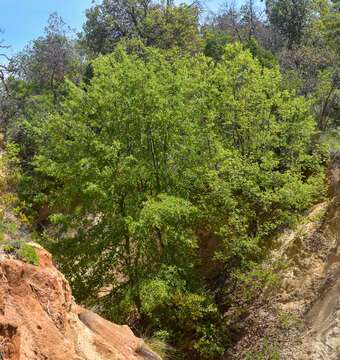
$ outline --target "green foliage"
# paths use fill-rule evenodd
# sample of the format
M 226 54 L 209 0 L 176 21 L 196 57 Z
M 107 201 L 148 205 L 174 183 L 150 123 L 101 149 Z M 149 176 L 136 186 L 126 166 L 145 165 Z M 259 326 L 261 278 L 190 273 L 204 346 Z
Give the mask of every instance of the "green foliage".
M 174 3 L 168 2 L 166 6 L 162 5 L 157 6 L 146 16 L 141 25 L 142 36 L 145 40 L 146 45 L 150 46 L 154 46 L 161 49 L 169 49 L 176 46 L 185 50 L 197 51 L 200 47 L 199 30 L 199 21 L 200 10 L 198 6 L 194 4 L 190 6 L 183 3 L 175 7 Z
M 25 243 L 22 243 L 20 247 L 16 252 L 19 257 L 20 258 L 25 260 L 30 264 L 36 265 L 38 266 L 40 265 L 38 256 L 37 255 L 33 246 L 29 245 Z
M 175 46 L 189 50 L 198 50 L 200 44 L 198 23 L 200 11 L 199 7 L 194 3 L 189 6 L 183 3 L 176 5 L 171 1 L 166 2 L 147 2 L 139 0 L 128 1 L 126 0 L 104 0 L 99 4 L 94 6 L 86 11 L 87 20 L 83 27 L 83 33 L 80 35 L 82 44 L 88 49 L 88 53 L 93 53 L 96 57 L 99 53 L 106 54 L 112 52 L 116 44 L 123 39 L 127 40 L 136 39 L 142 40 L 148 46 L 153 46 L 164 49 L 168 49 Z
M 28 221 L 22 211 L 22 205 L 14 192 L 13 194 L 11 187 L 18 182 L 20 175 L 17 165 L 18 159 L 18 148 L 13 144 L 8 146 L 6 155 L 1 156 L 0 161 L 1 176 L 0 187 L 1 192 L 0 199 L 0 250 L 13 254 L 20 259 L 24 260 L 28 263 L 39 266 L 39 260 L 33 246 L 27 244 L 24 239 L 18 241 L 20 226 Z
M 337 0 L 332 0 L 327 2 L 328 8 L 327 6 L 326 11 L 323 11 L 321 20 L 324 26 L 323 30 L 326 36 L 328 42 L 335 50 L 339 52 L 340 46 L 340 2 Z
M 198 233 L 202 230 L 219 239 L 218 252 L 214 258 L 230 273 L 254 269 L 250 277 L 264 284 L 271 277 L 251 266 L 264 257 L 268 239 L 298 216 L 322 190 L 321 150 L 313 146 L 315 124 L 308 111 L 309 103 L 285 89 L 277 65 L 263 66 L 255 55 L 238 43 L 226 45 L 221 61 L 216 64 L 203 55 L 180 55 L 174 50 L 164 53 L 137 43 L 133 50 L 118 44 L 113 53 L 93 61 L 93 78 L 78 86 L 68 81 L 65 100 L 61 110 L 50 113 L 37 125 L 31 125 L 38 153 L 33 162 L 35 189 L 43 189 L 49 179 L 48 192 L 31 191 L 30 203 L 47 202 L 51 208 L 63 210 L 50 217 L 58 231 L 55 243 L 47 243 L 64 273 L 68 276 L 77 300 L 89 305 L 98 304 L 105 316 L 116 321 L 130 322 L 142 333 L 145 328 L 151 335 L 162 330 L 168 332 L 177 348 L 209 359 L 222 355 L 232 336 L 226 328 L 213 296 L 206 288 L 203 280 L 195 270 L 200 262 Z M 105 287 L 111 288 L 106 296 L 98 298 L 97 294 Z M 239 283 L 246 283 L 240 273 Z
M 251 54 L 258 59 L 262 66 L 266 67 L 271 68 L 275 67 L 278 64 L 276 59 L 272 52 L 268 50 L 262 50 L 255 38 L 252 36 L 248 44 Z
M 231 334 L 226 331 L 223 327 L 223 319 L 212 299 L 206 294 L 199 295 L 199 294 L 188 293 L 186 294 L 179 294 L 173 295 L 171 300 L 162 313 L 162 322 L 168 326 L 176 335 L 180 351 L 184 352 L 189 350 L 199 353 L 201 358 L 210 359 L 224 354 L 226 347 L 230 344 Z
M 266 9 L 268 16 L 270 22 L 277 31 L 287 40 L 289 49 L 291 49 L 294 44 L 300 44 L 301 41 L 312 11 L 310 0 L 266 0 Z
M 18 258 L 25 261 L 29 264 L 35 265 L 38 266 L 40 265 L 38 256 L 37 255 L 33 246 L 29 245 L 23 241 L 17 240 L 15 242 L 11 243 L 6 242 L 6 241 L 1 244 L 4 252 L 15 255 Z
M 229 39 L 228 35 L 221 31 L 217 30 L 216 30 L 212 32 L 207 32 L 205 35 L 205 42 L 203 52 L 205 56 L 213 58 L 216 62 L 221 60 L 225 50 L 225 46 Z
M 263 351 L 257 351 L 253 352 L 249 350 L 245 350 L 245 356 L 250 360 L 279 360 L 281 359 L 280 352 L 277 346 L 275 345 L 271 345 L 266 338 L 263 345 Z
M 169 294 L 170 288 L 166 281 L 162 280 L 152 280 L 141 284 L 140 295 L 143 313 L 151 315 L 157 307 L 161 306 L 169 298 Z

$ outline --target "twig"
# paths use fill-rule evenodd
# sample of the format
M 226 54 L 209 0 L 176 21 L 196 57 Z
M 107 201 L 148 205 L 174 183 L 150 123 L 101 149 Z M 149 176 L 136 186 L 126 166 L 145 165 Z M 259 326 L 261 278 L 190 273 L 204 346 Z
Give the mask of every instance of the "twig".
M 3 302 L 2 304 L 9 306 L 17 307 L 15 306 L 17 305 L 8 303 Z
M 42 289 L 30 283 L 28 284 L 31 286 L 32 290 L 36 290 L 40 291 L 44 293 L 50 297 L 49 293 Z
M 0 360 L 4 360 L 4 351 L 3 353 L 2 348 L 6 340 L 7 339 L 3 339 L 0 343 Z
M 42 292 L 46 294 L 48 297 L 48 299 L 46 307 L 46 311 L 48 315 L 52 317 L 53 316 L 50 311 L 50 294 L 44 290 L 30 283 L 29 282 L 30 288 L 31 286 L 32 291 L 36 293 L 37 290 Z M 53 320 L 54 322 L 54 319 Z
M 48 315 L 52 316 L 52 314 L 50 312 L 50 307 L 49 309 L 50 301 L 48 298 L 47 309 L 47 311 Z
M 8 280 L 5 274 L 3 273 L 2 272 L 0 277 L 1 279 L 0 283 L 8 283 Z

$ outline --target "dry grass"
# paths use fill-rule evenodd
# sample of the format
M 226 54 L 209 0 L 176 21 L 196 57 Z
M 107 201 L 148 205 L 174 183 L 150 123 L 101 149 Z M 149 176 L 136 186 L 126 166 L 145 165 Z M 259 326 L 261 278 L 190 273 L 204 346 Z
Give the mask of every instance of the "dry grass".
M 165 341 L 155 337 L 151 337 L 140 341 L 137 347 L 136 352 L 151 360 L 176 360 L 175 353 L 175 349 L 168 345 Z

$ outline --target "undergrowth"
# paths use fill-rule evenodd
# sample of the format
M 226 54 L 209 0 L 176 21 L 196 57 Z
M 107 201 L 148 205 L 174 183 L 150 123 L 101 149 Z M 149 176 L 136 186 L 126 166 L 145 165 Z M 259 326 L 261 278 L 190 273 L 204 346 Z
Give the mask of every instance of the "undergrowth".
M 0 252 L 1 248 L 5 253 L 13 255 L 18 258 L 27 262 L 27 263 L 39 266 L 39 260 L 34 248 L 34 247 L 26 243 L 24 239 L 18 239 L 20 227 L 27 223 L 27 219 L 21 210 L 23 204 L 21 204 L 18 197 L 13 191 L 14 185 L 19 176 L 18 167 L 16 165 L 15 149 L 9 149 L 10 157 L 3 153 L 0 158 Z
M 246 350 L 245 352 L 245 356 L 250 360 L 280 360 L 281 358 L 279 348 L 275 345 L 271 344 L 265 339 L 262 350 L 254 352 L 250 350 Z

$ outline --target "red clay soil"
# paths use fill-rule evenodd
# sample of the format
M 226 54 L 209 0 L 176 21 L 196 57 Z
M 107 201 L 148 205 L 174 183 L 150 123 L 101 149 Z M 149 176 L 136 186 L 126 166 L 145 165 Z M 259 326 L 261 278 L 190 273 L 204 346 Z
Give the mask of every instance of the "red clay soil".
M 41 266 L 30 265 L 19 260 L 7 259 L 0 261 L 0 360 L 115 360 L 135 360 L 144 359 L 159 360 L 160 358 L 146 347 L 141 339 L 135 337 L 129 327 L 116 325 L 87 310 L 80 307 L 74 302 L 69 284 L 61 273 L 53 266 L 51 255 L 43 249 L 36 248 Z

